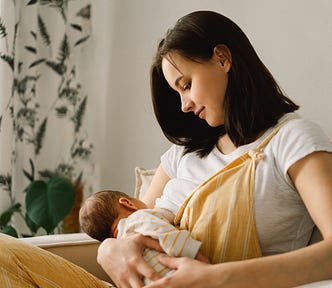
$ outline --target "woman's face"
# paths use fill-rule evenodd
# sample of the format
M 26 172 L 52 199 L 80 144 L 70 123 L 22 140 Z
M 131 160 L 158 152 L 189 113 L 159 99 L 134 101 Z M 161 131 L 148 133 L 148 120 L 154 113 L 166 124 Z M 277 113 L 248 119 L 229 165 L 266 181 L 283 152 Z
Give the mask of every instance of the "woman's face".
M 165 78 L 168 83 L 174 90 L 178 92 L 181 98 L 181 108 L 184 113 L 192 112 L 198 117 L 205 120 L 211 127 L 216 127 L 224 124 L 224 99 L 228 81 L 228 73 L 231 64 L 227 59 L 216 52 L 209 61 L 201 62 L 196 62 L 189 59 L 185 58 L 176 52 L 170 52 L 162 59 L 162 70 Z

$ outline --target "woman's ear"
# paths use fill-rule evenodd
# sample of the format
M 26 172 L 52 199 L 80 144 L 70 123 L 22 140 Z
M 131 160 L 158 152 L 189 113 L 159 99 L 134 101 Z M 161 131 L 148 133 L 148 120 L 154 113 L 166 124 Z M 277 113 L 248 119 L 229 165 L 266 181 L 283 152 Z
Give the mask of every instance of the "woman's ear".
M 232 58 L 231 53 L 229 49 L 226 45 L 222 44 L 218 44 L 218 45 L 214 47 L 213 56 L 219 63 L 220 61 L 220 65 L 226 69 L 226 73 L 227 72 L 230 70 L 232 62 Z
M 134 202 L 129 199 L 125 197 L 120 197 L 118 201 L 119 204 L 124 207 L 130 210 L 134 210 L 134 211 L 138 210 L 138 208 L 134 203 Z

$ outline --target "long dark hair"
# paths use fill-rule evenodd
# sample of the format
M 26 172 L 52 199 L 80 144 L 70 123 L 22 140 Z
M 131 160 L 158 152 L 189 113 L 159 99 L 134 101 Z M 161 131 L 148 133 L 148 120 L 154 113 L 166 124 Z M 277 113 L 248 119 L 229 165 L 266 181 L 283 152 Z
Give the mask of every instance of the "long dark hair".
M 286 97 L 269 71 L 261 61 L 245 34 L 233 21 L 218 13 L 209 11 L 198 11 L 189 14 L 179 19 L 173 29 L 168 31 L 165 38 L 160 41 L 155 58 L 151 67 L 151 89 L 154 112 L 164 134 L 173 143 L 185 146 L 185 153 L 195 151 L 202 157 L 206 156 L 213 148 L 220 136 L 227 133 L 236 147 L 254 141 L 259 133 L 276 124 L 278 120 L 283 114 L 297 110 L 299 106 Z M 178 93 L 169 86 L 163 74 L 161 66 L 162 60 L 169 52 L 174 51 L 185 57 L 194 61 L 207 61 L 211 59 L 215 47 L 220 44 L 227 46 L 231 54 L 231 67 L 224 102 L 224 125 L 217 127 L 210 127 L 205 121 L 200 119 L 192 113 L 185 113 L 181 111 L 181 101 Z

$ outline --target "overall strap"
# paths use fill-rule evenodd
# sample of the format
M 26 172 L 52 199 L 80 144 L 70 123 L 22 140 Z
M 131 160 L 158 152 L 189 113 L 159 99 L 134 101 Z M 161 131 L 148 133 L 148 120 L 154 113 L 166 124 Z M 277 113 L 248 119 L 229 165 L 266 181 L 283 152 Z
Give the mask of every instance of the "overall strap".
M 262 151 L 272 138 L 278 133 L 280 129 L 284 126 L 290 121 L 295 120 L 293 119 L 298 119 L 298 117 L 293 117 L 288 119 L 287 119 L 277 125 L 271 132 L 271 133 L 266 136 L 261 143 L 257 146 L 255 150 Z

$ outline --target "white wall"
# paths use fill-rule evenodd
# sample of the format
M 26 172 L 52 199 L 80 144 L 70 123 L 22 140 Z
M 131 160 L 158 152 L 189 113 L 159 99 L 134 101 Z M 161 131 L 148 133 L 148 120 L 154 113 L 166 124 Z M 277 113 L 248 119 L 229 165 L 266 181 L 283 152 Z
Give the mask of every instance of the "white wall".
M 332 120 L 331 116 L 332 98 L 332 0 L 282 0 L 276 1 L 268 0 L 212 0 L 208 1 L 194 0 L 179 1 L 175 0 L 164 1 L 160 0 L 94 0 L 94 29 L 98 31 L 93 40 L 93 49 L 97 49 L 98 53 L 94 59 L 90 59 L 95 66 L 92 77 L 94 84 L 90 95 L 96 94 L 96 101 L 90 109 L 97 111 L 95 127 L 102 133 L 96 133 L 96 167 L 100 185 L 97 189 L 109 187 L 132 192 L 134 187 L 134 166 L 143 166 L 149 168 L 158 165 L 160 155 L 170 145 L 164 138 L 155 120 L 150 102 L 149 79 L 149 66 L 158 41 L 179 17 L 195 10 L 215 10 L 231 18 L 244 30 L 264 62 L 289 96 L 301 106 L 300 113 L 320 124 L 328 135 L 332 137 Z

